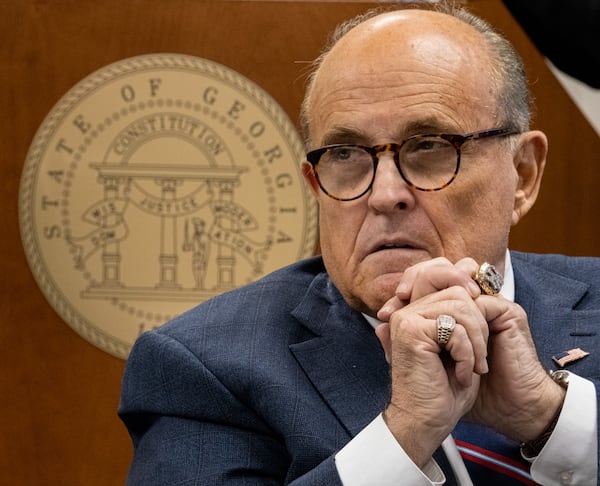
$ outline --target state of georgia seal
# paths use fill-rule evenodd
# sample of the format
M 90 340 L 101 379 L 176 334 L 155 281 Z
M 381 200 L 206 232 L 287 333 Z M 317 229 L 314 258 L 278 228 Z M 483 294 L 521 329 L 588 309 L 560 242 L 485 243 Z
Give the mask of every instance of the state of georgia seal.
M 125 358 L 139 333 L 156 327 L 198 303 L 227 290 L 249 283 L 265 274 L 314 252 L 317 235 L 316 207 L 301 176 L 302 144 L 296 129 L 282 109 L 264 90 L 232 69 L 206 59 L 178 54 L 148 54 L 118 61 L 89 75 L 64 95 L 45 118 L 30 146 L 21 179 L 19 209 L 21 238 L 32 273 L 46 298 L 67 324 L 88 341 L 114 356 Z

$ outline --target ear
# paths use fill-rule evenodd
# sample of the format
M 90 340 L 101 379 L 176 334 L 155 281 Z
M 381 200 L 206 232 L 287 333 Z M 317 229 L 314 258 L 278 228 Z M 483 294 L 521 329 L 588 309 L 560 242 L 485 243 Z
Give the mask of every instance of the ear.
M 534 204 L 538 195 L 545 165 L 548 146 L 547 138 L 543 132 L 539 131 L 528 131 L 520 135 L 519 143 L 514 155 L 514 163 L 517 180 L 512 218 L 512 225 L 515 225 L 524 217 Z
M 312 166 L 309 162 L 305 161 L 302 164 L 302 173 L 306 181 L 313 192 L 314 196 L 318 198 L 319 192 L 319 185 L 315 175 L 314 170 Z

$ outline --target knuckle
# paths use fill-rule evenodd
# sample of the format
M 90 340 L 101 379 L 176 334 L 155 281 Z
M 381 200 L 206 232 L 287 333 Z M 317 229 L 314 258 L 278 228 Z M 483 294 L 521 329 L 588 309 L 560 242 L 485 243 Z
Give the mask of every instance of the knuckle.
M 469 316 L 473 314 L 473 307 L 472 300 L 468 295 L 467 291 L 461 287 L 455 287 L 454 290 L 461 298 L 453 300 L 450 303 L 452 310 L 456 315 L 465 316 Z
M 455 338 L 462 341 L 464 339 L 468 337 L 468 334 L 466 330 L 463 325 L 459 322 L 458 321 L 456 325 L 452 334 L 451 338 Z

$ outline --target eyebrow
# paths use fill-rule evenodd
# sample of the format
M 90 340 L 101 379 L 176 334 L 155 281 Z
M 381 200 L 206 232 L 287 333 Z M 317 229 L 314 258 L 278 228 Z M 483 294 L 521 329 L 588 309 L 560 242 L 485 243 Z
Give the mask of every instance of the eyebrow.
M 451 126 L 448 122 L 443 122 L 437 119 L 429 118 L 420 120 L 416 120 L 408 124 L 403 131 L 404 137 L 415 135 L 445 133 L 459 133 L 460 131 L 455 126 Z
M 322 145 L 329 145 L 342 143 L 347 144 L 368 144 L 371 138 L 359 130 L 348 127 L 344 127 L 338 126 L 328 131 L 322 139 Z
M 426 118 L 421 120 L 415 120 L 410 122 L 400 129 L 394 137 L 396 142 L 398 142 L 414 135 L 420 135 L 444 133 L 463 133 L 452 124 L 442 122 L 432 118 Z M 361 130 L 349 127 L 337 126 L 328 131 L 324 136 L 322 140 L 322 145 L 341 144 L 352 144 L 367 145 L 375 143 L 376 138 L 371 136 Z M 377 142 L 380 143 L 390 142 L 389 140 Z

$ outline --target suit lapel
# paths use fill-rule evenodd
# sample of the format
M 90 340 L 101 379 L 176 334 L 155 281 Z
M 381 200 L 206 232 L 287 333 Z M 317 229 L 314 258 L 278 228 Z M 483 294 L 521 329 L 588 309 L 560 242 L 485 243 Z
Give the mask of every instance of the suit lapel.
M 349 308 L 325 274 L 320 274 L 315 279 L 293 314 L 312 333 L 313 337 L 291 345 L 290 349 L 305 373 L 351 436 L 353 437 L 359 432 L 383 410 L 389 398 L 389 378 L 388 367 L 380 344 L 371 327 L 361 314 Z
M 338 418 L 351 437 L 355 436 L 379 414 L 383 411 L 389 400 L 389 368 L 381 346 L 371 326 L 362 315 L 349 307 L 325 274 L 320 274 L 314 280 L 300 303 L 292 313 L 314 336 L 289 346 L 292 352 L 305 373 Z M 446 486 L 456 486 L 456 479 L 445 455 L 440 447 L 433 456 L 446 473 Z
M 577 307 L 584 300 L 589 288 L 589 283 L 569 278 L 513 256 L 513 265 L 515 276 L 515 299 L 526 311 L 539 359 L 546 368 L 557 369 L 557 364 L 552 361 L 552 356 L 564 351 L 578 347 L 584 350 L 596 349 L 599 344 L 597 330 L 600 319 L 600 310 L 581 310 Z M 592 360 L 583 359 L 567 366 L 572 372 L 585 374 Z

